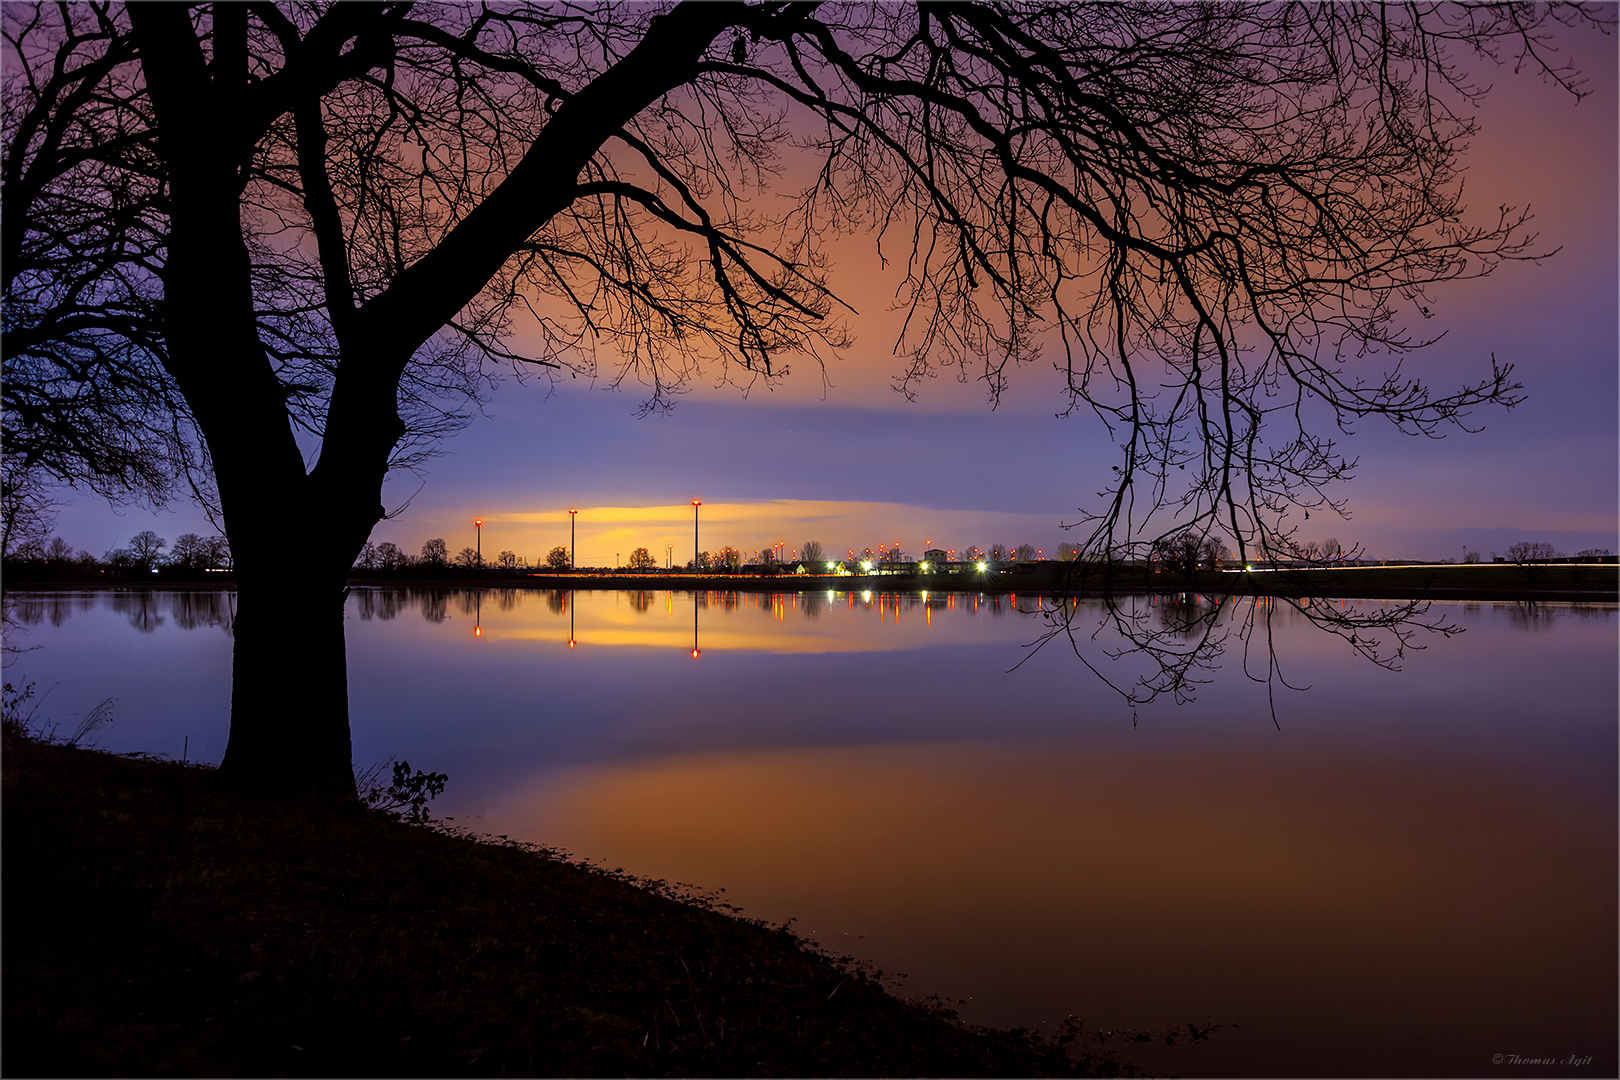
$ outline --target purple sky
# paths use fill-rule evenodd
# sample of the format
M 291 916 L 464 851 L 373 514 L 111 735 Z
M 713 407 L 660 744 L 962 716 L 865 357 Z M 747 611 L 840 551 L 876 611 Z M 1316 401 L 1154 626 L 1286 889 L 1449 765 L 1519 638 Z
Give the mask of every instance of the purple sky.
M 683 562 L 692 554 L 690 499 L 704 499 L 704 548 L 730 544 L 747 549 L 819 538 L 830 552 L 899 541 L 905 550 L 1027 542 L 1053 552 L 1080 507 L 1093 506 L 1114 454 L 1094 419 L 1053 417 L 1062 406 L 1056 375 L 1044 361 L 1017 373 L 998 410 L 990 411 L 981 388 L 936 379 L 910 404 L 889 387 L 897 368 L 882 276 L 855 237 L 832 283 L 860 309 L 855 347 L 832 359 L 827 387 L 809 370 L 749 393 L 699 380 L 672 415 L 636 419 L 636 388 L 614 392 L 573 380 L 548 395 L 545 383 L 506 381 L 478 420 L 451 441 L 421 479 L 405 475 L 389 482 L 388 506 L 411 505 L 372 535 L 415 552 L 427 537 L 443 536 L 453 551 L 473 541 L 472 518 L 483 517 L 486 554 L 509 548 L 532 560 L 568 538 L 567 507 L 579 507 L 579 563 L 609 565 L 638 545 Z M 1546 540 L 1565 552 L 1595 546 L 1618 550 L 1617 383 L 1617 136 L 1615 39 L 1587 33 L 1564 43 L 1588 76 L 1592 95 L 1578 104 L 1532 75 L 1475 69 L 1495 87 L 1480 111 L 1483 130 L 1468 157 L 1467 203 L 1473 216 L 1492 217 L 1498 204 L 1531 205 L 1543 248 L 1562 250 L 1546 263 L 1507 265 L 1491 278 L 1436 290 L 1426 331 L 1446 330 L 1446 339 L 1409 361 L 1409 369 L 1440 390 L 1488 373 L 1490 355 L 1515 366 L 1529 400 L 1514 411 L 1479 414 L 1484 433 L 1414 440 L 1368 423 L 1348 444 L 1360 461 L 1356 479 L 1337 492 L 1350 499 L 1351 520 L 1326 522 L 1304 539 L 1333 537 L 1385 558 L 1459 558 L 1465 545 L 1489 555 L 1520 539 Z M 165 537 L 214 531 L 190 504 L 155 514 L 80 497 L 62 510 L 57 529 L 71 543 L 99 554 L 149 526 Z

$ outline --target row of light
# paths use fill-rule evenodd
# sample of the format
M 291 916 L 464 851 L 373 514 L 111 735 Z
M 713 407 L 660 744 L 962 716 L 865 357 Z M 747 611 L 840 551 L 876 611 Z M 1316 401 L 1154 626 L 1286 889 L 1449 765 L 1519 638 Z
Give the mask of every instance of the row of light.
M 578 512 L 577 508 L 569 508 L 571 533 L 569 553 L 571 566 L 574 556 L 574 523 Z M 698 507 L 702 505 L 700 499 L 695 498 L 691 501 L 694 508 L 694 545 L 697 552 L 697 522 Z M 477 532 L 481 566 L 481 534 L 482 518 L 473 521 Z M 873 566 L 870 560 L 863 560 L 860 565 L 863 571 L 869 572 Z M 780 549 L 786 545 L 786 540 L 771 546 L 771 550 L 778 552 L 778 562 Z M 980 561 L 975 565 L 978 572 L 984 572 L 987 568 L 987 562 Z M 919 566 L 925 573 L 929 570 L 930 564 L 924 560 Z M 838 564 L 829 561 L 826 565 L 829 572 L 835 570 Z M 925 548 L 931 548 L 933 543 L 932 539 L 924 539 Z M 896 540 L 894 550 L 899 551 L 901 542 Z M 884 544 L 879 544 L 880 553 L 887 550 Z M 848 549 L 850 556 L 854 556 L 854 549 Z M 950 549 L 946 555 L 954 554 L 955 549 Z M 1037 549 L 1037 558 L 1044 553 Z M 666 549 L 672 552 L 672 545 L 668 545 Z

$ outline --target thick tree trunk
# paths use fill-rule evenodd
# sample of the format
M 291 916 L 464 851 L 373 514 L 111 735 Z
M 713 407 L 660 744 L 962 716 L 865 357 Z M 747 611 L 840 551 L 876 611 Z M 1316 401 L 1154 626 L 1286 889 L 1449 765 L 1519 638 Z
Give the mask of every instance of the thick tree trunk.
M 295 794 L 342 798 L 354 796 L 348 707 L 342 576 L 299 580 L 301 567 L 290 567 L 283 577 L 248 575 L 239 580 L 237 617 L 235 621 L 230 739 L 220 771 L 238 785 Z
M 363 444 L 311 478 L 288 422 L 286 395 L 258 335 L 250 260 L 242 230 L 236 132 L 247 76 L 241 7 L 215 11 L 216 47 L 236 58 L 209 66 L 184 6 L 151 4 L 130 10 L 154 107 L 171 189 L 169 246 L 163 269 L 166 366 L 182 390 L 197 425 L 207 440 L 238 578 L 238 616 L 235 630 L 231 734 L 221 771 L 240 784 L 285 792 L 342 797 L 354 794 L 347 703 L 343 597 L 345 573 L 381 512 L 377 502 L 389 448 L 399 433 L 391 382 L 373 391 L 375 413 L 352 439 Z
M 321 45 L 291 55 L 273 107 L 250 104 L 246 8 L 216 4 L 211 13 L 212 58 L 206 55 L 185 5 L 130 5 L 129 14 L 151 100 L 169 188 L 169 232 L 163 278 L 166 363 L 208 445 L 238 579 L 231 733 L 222 771 L 240 784 L 297 793 L 353 795 L 342 604 L 344 575 L 383 511 L 379 500 L 391 450 L 406 431 L 396 409 L 400 376 L 416 351 L 482 290 L 520 244 L 574 199 L 576 178 L 607 137 L 662 94 L 691 80 L 707 46 L 736 15 L 722 5 L 682 5 L 653 21 L 638 47 L 560 108 L 511 174 L 428 253 L 398 274 L 386 292 L 356 309 L 342 216 L 327 181 L 321 95 L 339 82 L 340 45 L 351 31 L 331 23 Z M 332 332 L 341 352 L 316 465 L 309 469 L 288 417 L 288 395 L 261 340 L 240 200 L 250 152 L 277 108 L 294 111 L 305 200 L 321 261 Z M 284 557 L 290 541 L 303 549 L 295 561 Z

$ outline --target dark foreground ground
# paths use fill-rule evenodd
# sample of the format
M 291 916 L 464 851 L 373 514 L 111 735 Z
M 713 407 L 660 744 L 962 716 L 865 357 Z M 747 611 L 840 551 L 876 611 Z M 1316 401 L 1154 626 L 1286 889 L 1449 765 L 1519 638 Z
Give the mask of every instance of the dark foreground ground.
M 630 1075 L 1117 1075 L 1122 1067 L 1075 1042 L 1067 1050 L 1021 1033 L 970 1028 L 942 1009 L 901 1001 L 851 964 L 810 951 L 792 935 L 678 898 L 670 888 L 582 868 L 545 852 L 458 837 L 394 821 L 359 805 L 315 807 L 248 797 L 222 789 L 213 770 L 40 744 L 7 732 L 3 752 L 3 1075 L 316 1075 L 323 1076 Z

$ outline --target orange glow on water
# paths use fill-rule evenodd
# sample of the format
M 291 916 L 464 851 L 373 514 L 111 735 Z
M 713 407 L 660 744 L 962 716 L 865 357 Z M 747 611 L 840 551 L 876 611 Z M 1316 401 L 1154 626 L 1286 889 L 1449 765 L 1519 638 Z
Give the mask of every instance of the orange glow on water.
M 1169 1028 L 1212 1012 L 1242 1025 L 1193 1050 L 1158 1051 L 1149 1066 L 1179 1074 L 1236 1075 L 1222 1063 L 1228 1053 L 1339 1062 L 1351 1075 L 1378 1064 L 1366 1031 L 1436 1046 L 1435 1055 L 1531 1038 L 1540 1030 L 1612 1028 L 1612 963 L 1617 934 L 1612 903 L 1613 847 L 1573 806 L 1545 800 L 1533 819 L 1522 816 L 1525 778 L 1489 768 L 1439 779 L 1419 763 L 1228 757 L 1215 768 L 1195 754 L 1097 753 L 1062 744 L 994 747 L 941 745 L 693 754 L 536 778 L 499 826 L 649 874 L 719 888 L 749 916 L 778 921 L 796 915 L 798 932 L 910 975 L 903 992 L 995 1000 L 994 1011 L 965 1010 L 976 1022 L 1021 1023 L 1041 1012 L 1083 1014 L 1097 1024 Z M 1517 1003 L 1505 1026 L 1501 1001 Z

